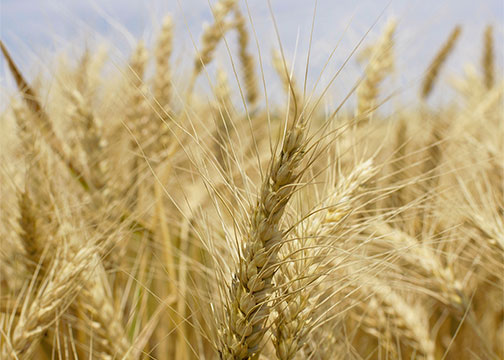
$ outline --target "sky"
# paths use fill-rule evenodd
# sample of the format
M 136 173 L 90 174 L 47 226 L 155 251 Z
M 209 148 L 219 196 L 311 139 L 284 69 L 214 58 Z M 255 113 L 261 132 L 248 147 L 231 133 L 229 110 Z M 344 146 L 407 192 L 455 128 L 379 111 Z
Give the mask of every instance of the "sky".
M 345 62 L 353 49 L 364 36 L 363 48 L 377 39 L 387 20 L 393 16 L 398 22 L 396 42 L 397 76 L 394 80 L 394 88 L 405 93 L 417 88 L 423 72 L 454 26 L 461 23 L 463 32 L 454 54 L 443 71 L 447 75 L 461 73 L 466 63 L 479 65 L 484 27 L 488 24 L 494 24 L 497 43 L 498 68 L 503 69 L 502 45 L 504 38 L 504 0 L 358 0 L 269 0 L 238 0 L 242 9 L 251 13 L 268 84 L 272 83 L 271 93 L 279 87 L 270 68 L 272 50 L 279 47 L 273 18 L 276 22 L 281 43 L 289 62 L 294 63 L 294 74 L 303 77 L 309 45 L 313 16 L 316 7 L 308 80 L 309 88 L 314 85 L 326 63 L 330 53 L 338 46 L 322 75 L 318 90 L 322 89 Z M 112 61 L 118 63 L 125 62 L 139 38 L 152 45 L 164 14 L 170 13 L 174 19 L 176 39 L 173 63 L 174 62 L 176 81 L 183 81 L 188 64 L 192 64 L 195 51 L 193 42 L 198 44 L 203 24 L 211 21 L 210 7 L 216 1 L 200 0 L 90 0 L 0 0 L 0 37 L 23 72 L 29 78 L 49 69 L 52 59 L 61 52 L 77 57 L 85 46 L 96 46 L 103 43 L 108 43 Z M 362 73 L 363 66 L 352 57 L 334 82 L 329 93 L 335 99 L 342 99 Z M 0 88 L 10 89 L 13 85 L 3 58 L 0 62 Z M 229 70 L 232 58 L 223 47 L 215 63 Z M 232 35 L 228 36 L 232 52 L 234 39 Z M 252 52 L 258 57 L 258 49 L 254 42 Z M 445 92 L 438 90 L 438 96 L 442 98 Z

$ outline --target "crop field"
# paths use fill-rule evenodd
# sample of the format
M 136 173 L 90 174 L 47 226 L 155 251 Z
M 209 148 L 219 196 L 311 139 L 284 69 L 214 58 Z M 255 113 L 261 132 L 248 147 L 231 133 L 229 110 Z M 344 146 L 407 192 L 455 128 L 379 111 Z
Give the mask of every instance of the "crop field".
M 185 31 L 183 20 L 166 14 L 152 41 L 137 39 L 133 49 L 119 60 L 101 47 L 82 44 L 80 53 L 54 55 L 41 76 L 29 77 L 21 61 L 4 40 L 1 44 L 3 63 L 13 87 L 2 91 L 0 169 L 0 359 L 244 359 L 315 360 L 414 359 L 437 360 L 474 359 L 504 359 L 504 89 L 495 24 L 480 29 L 479 43 L 463 43 L 464 23 L 440 35 L 440 42 L 430 44 L 435 55 L 409 85 L 415 95 L 404 98 L 393 90 L 402 49 L 396 45 L 403 31 L 401 19 L 381 18 L 346 54 L 342 63 L 325 75 L 322 85 L 307 75 L 315 48 L 296 54 L 279 40 L 274 50 L 262 48 L 245 1 L 217 0 L 207 7 L 213 18 L 185 51 L 183 76 L 173 55 L 178 34 Z M 458 47 L 471 47 L 479 60 L 455 75 L 447 65 Z M 332 91 L 351 63 L 360 65 L 360 76 L 337 101 Z M 441 102 L 434 94 L 439 86 L 449 89 Z M 217 56 L 228 58 L 233 66 L 221 66 Z M 273 80 L 279 84 L 273 92 L 265 85 Z M 308 17 L 314 9 L 307 1 Z

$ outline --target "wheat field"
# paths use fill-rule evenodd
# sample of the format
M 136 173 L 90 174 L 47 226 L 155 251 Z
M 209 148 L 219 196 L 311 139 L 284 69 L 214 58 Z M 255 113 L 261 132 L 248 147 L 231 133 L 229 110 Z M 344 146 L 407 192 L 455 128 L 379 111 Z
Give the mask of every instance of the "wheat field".
M 498 62 L 492 24 L 481 35 L 481 44 L 469 44 L 481 52 L 480 61 L 445 85 L 453 88 L 453 100 L 433 106 L 432 90 L 447 80 L 445 65 L 458 43 L 464 24 L 453 28 L 415 85 L 417 94 L 412 105 L 390 107 L 386 80 L 396 75 L 396 60 L 402 56 L 395 45 L 402 25 L 393 19 L 383 22 L 380 37 L 366 36 L 347 61 L 359 59 L 363 74 L 340 104 L 325 100 L 326 88 L 312 93 L 303 74 L 292 70 L 292 62 L 281 45 L 270 55 L 258 56 L 252 18 L 244 5 L 235 0 L 220 0 L 212 5 L 213 22 L 206 26 L 191 57 L 192 67 L 181 86 L 172 81 L 178 65 L 172 60 L 176 21 L 167 14 L 152 46 L 140 40 L 122 64 L 103 71 L 110 58 L 101 49 L 85 48 L 79 56 L 56 62 L 51 77 L 40 76 L 29 82 L 3 42 L 1 50 L 18 91 L 11 91 L 0 118 L 2 130 L 0 238 L 0 343 L 2 359 L 423 359 L 504 359 L 504 84 Z M 272 64 L 284 93 L 266 94 L 263 60 Z M 212 67 L 217 51 L 229 52 L 234 68 Z M 226 46 L 228 37 L 236 37 L 236 53 Z

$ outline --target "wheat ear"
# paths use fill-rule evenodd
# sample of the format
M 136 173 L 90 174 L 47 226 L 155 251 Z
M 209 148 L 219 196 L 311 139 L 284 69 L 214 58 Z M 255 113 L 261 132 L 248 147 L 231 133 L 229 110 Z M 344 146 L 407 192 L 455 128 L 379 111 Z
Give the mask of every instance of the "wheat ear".
M 40 263 L 42 255 L 42 244 L 43 235 L 40 228 L 41 222 L 34 204 L 27 189 L 19 194 L 19 200 L 18 200 L 20 212 L 19 224 L 21 229 L 20 234 L 21 241 L 25 251 L 26 257 L 26 266 L 29 274 L 35 274 L 37 267 Z M 44 274 L 45 266 L 41 266 L 40 269 L 41 274 Z
M 84 282 L 84 287 L 80 294 L 78 303 L 81 309 L 85 310 L 89 317 L 88 322 L 93 330 L 95 338 L 93 340 L 96 344 L 97 351 L 104 360 L 113 358 L 122 359 L 132 359 L 131 348 L 122 324 L 121 313 L 115 309 L 112 299 L 112 295 L 103 265 L 99 263 L 91 277 Z M 99 261 L 99 256 L 95 253 L 96 260 Z
M 148 102 L 145 98 L 145 87 L 143 80 L 148 60 L 148 53 L 143 41 L 139 41 L 130 59 L 128 66 L 129 83 L 128 94 L 128 98 L 129 102 L 126 111 L 126 123 L 133 136 L 130 142 L 130 146 L 136 154 L 138 147 L 138 143 L 144 149 L 147 140 L 151 132 L 148 128 L 150 117 L 148 116 L 149 112 Z M 129 186 L 133 191 L 128 201 L 132 204 L 136 203 L 138 196 L 138 184 L 140 161 L 138 156 L 134 156 L 132 163 L 132 177 Z
M 495 81 L 495 67 L 494 63 L 495 61 L 493 33 L 493 27 L 490 25 L 488 25 L 485 31 L 484 36 L 484 48 L 482 60 L 482 65 L 484 72 L 484 83 L 487 89 L 491 89 L 494 85 Z
M 0 48 L 7 62 L 10 71 L 16 82 L 16 84 L 27 106 L 34 114 L 45 140 L 57 156 L 62 160 L 84 189 L 88 190 L 93 185 L 87 177 L 80 165 L 68 155 L 67 150 L 62 141 L 56 136 L 51 121 L 42 107 L 35 92 L 26 81 L 14 62 L 2 41 L 0 39 Z
M 104 159 L 103 153 L 107 144 L 103 136 L 102 131 L 101 123 L 94 113 L 92 104 L 88 96 L 77 89 L 75 89 L 68 94 L 70 102 L 70 106 L 68 111 L 69 117 L 84 128 L 81 140 L 81 144 L 86 156 L 89 171 L 89 175 L 95 185 L 98 189 L 102 189 L 106 183 L 105 175 L 107 170 L 108 165 Z
M 371 52 L 371 57 L 365 71 L 365 76 L 357 90 L 357 107 L 356 116 L 361 117 L 367 115 L 374 110 L 379 92 L 379 85 L 384 79 L 394 68 L 394 56 L 393 52 L 394 40 L 393 38 L 397 24 L 395 20 L 389 20 L 380 39 Z
M 305 227 L 305 229 L 295 231 L 298 238 L 302 239 L 303 244 L 293 242 L 291 252 L 294 256 L 289 255 L 288 262 L 280 268 L 280 275 L 284 278 L 282 282 L 288 286 L 285 292 L 279 296 L 280 302 L 276 304 L 278 314 L 274 322 L 272 329 L 277 358 L 281 360 L 290 360 L 294 358 L 305 342 L 312 327 L 312 317 L 317 307 L 317 299 L 314 292 L 313 283 L 325 273 L 321 267 L 321 261 L 324 257 L 321 250 L 325 241 L 334 239 L 343 220 L 355 209 L 358 192 L 361 187 L 375 175 L 376 169 L 370 159 L 356 166 L 350 174 L 339 180 L 326 201 L 303 223 L 297 227 Z
M 130 87 L 129 102 L 127 110 L 127 114 L 128 124 L 134 132 L 135 134 L 142 132 L 142 126 L 146 116 L 147 109 L 146 106 L 144 93 L 143 91 L 145 87 L 143 81 L 144 76 L 149 56 L 147 50 L 143 41 L 139 41 L 129 61 L 129 83 Z
M 19 217 L 18 221 L 19 227 L 19 236 L 22 245 L 25 251 L 26 269 L 29 274 L 34 274 L 37 269 L 42 277 L 47 269 L 48 262 L 47 259 L 42 259 L 42 254 L 44 249 L 48 244 L 48 237 L 45 235 L 56 229 L 51 227 L 51 222 L 47 211 L 51 203 L 51 199 L 47 196 L 43 190 L 50 172 L 48 166 L 45 152 L 41 151 L 36 132 L 34 128 L 30 127 L 29 121 L 32 115 L 25 106 L 16 102 L 11 105 L 18 128 L 18 132 L 21 143 L 22 150 L 25 154 L 26 169 L 24 189 L 18 191 L 18 195 Z M 40 282 L 34 282 L 38 285 Z
M 166 112 L 170 103 L 171 95 L 171 71 L 170 62 L 173 46 L 173 23 L 172 18 L 169 14 L 163 20 L 161 31 L 157 40 L 154 54 L 155 56 L 156 72 L 154 80 L 153 89 L 154 96 L 161 109 Z M 163 113 L 160 115 L 164 117 Z
M 360 290 L 367 294 L 372 294 L 373 298 L 365 304 L 367 307 L 366 312 L 378 320 L 378 329 L 390 327 L 387 322 L 393 321 L 393 329 L 399 332 L 399 336 L 407 338 L 415 350 L 420 351 L 424 359 L 429 360 L 435 360 L 434 356 L 435 344 L 429 332 L 428 315 L 426 309 L 419 304 L 409 304 L 403 297 L 384 282 L 377 278 L 372 277 L 363 281 L 359 278 Z
M 245 18 L 237 6 L 235 9 L 235 18 L 236 24 L 235 24 L 238 35 L 239 57 L 241 63 L 246 95 L 246 98 L 249 104 L 253 106 L 257 102 L 258 96 L 258 82 L 255 70 L 255 64 L 254 57 L 249 53 L 247 49 L 249 41 L 249 34 L 246 28 L 246 22 Z
M 440 71 L 442 67 L 446 61 L 448 57 L 452 52 L 455 46 L 457 40 L 461 33 L 461 26 L 456 26 L 452 31 L 447 40 L 441 48 L 436 55 L 428 68 L 422 84 L 421 91 L 421 98 L 426 99 L 431 93 L 437 79 Z
M 428 279 L 433 281 L 436 289 L 444 302 L 451 305 L 455 308 L 459 309 L 466 305 L 466 300 L 461 283 L 457 281 L 451 268 L 443 265 L 436 253 L 423 242 L 398 229 L 393 228 L 389 225 L 383 222 L 374 222 L 370 227 L 374 235 L 389 241 L 389 245 L 401 251 L 399 253 L 402 259 L 407 261 L 411 265 L 417 267 Z
M 220 333 L 219 351 L 222 359 L 248 359 L 259 355 L 261 342 L 267 330 L 266 323 L 270 313 L 270 301 L 273 288 L 272 278 L 277 266 L 277 255 L 284 236 L 279 227 L 286 206 L 296 188 L 296 182 L 301 174 L 299 168 L 305 152 L 305 136 L 306 126 L 304 122 L 297 122 L 292 125 L 286 133 L 281 152 L 272 162 L 268 173 L 263 182 L 259 199 L 252 212 L 247 236 L 244 240 L 238 269 L 234 276 L 229 289 L 229 298 L 224 321 Z
M 201 40 L 201 48 L 198 52 L 195 60 L 192 78 L 189 89 L 190 93 L 191 92 L 197 77 L 205 66 L 213 60 L 214 52 L 227 30 L 231 27 L 230 23 L 226 22 L 225 18 L 228 14 L 236 5 L 236 0 L 221 0 L 215 4 L 213 11 L 214 23 L 205 28 Z
M 3 358 L 30 359 L 38 342 L 48 328 L 58 320 L 62 313 L 72 302 L 82 286 L 82 280 L 91 274 L 97 264 L 95 255 L 99 250 L 93 246 L 86 246 L 81 249 L 72 257 L 68 258 L 62 254 L 55 259 L 47 275 L 34 298 L 28 293 L 17 323 L 2 344 L 1 354 Z

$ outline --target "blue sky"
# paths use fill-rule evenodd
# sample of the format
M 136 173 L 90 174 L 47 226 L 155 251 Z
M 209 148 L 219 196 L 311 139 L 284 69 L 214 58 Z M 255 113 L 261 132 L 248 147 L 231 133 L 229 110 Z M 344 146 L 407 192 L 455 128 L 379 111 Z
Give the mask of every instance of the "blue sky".
M 77 56 L 85 45 L 109 42 L 114 61 L 127 58 L 136 40 L 142 38 L 151 44 L 164 14 L 171 13 L 175 19 L 177 41 L 174 61 L 178 64 L 192 63 L 194 48 L 191 42 L 191 36 L 198 42 L 203 23 L 211 21 L 209 2 L 205 0 L 110 0 L 106 1 L 50 0 L 0 0 L 0 36 L 23 71 L 30 77 L 45 68 L 55 54 L 64 51 Z M 401 75 L 395 84 L 404 88 L 414 88 L 430 60 L 456 23 L 463 25 L 463 33 L 456 50 L 447 66 L 446 73 L 460 73 L 465 62 L 478 64 L 481 51 L 482 33 L 486 24 L 494 23 L 497 40 L 504 44 L 504 0 L 477 1 L 473 0 L 386 0 L 318 0 L 310 66 L 312 83 L 316 79 L 334 46 L 342 39 L 333 59 L 322 77 L 326 83 L 367 30 L 371 29 L 367 39 L 371 43 L 378 35 L 389 17 L 393 16 L 399 20 L 397 44 L 398 71 Z M 284 48 L 291 61 L 295 54 L 295 72 L 301 76 L 306 59 L 315 0 L 270 0 Z M 264 63 L 270 63 L 271 48 L 278 48 L 267 0 L 248 0 L 249 9 L 255 25 Z M 363 69 L 352 59 L 332 88 L 333 97 L 341 97 L 349 90 Z M 8 88 L 13 84 L 6 72 L 4 59 L 0 63 L 0 87 Z M 217 63 L 225 67 L 229 65 L 229 56 L 221 50 Z M 502 46 L 498 46 L 498 62 L 502 65 Z M 241 8 L 246 9 L 245 0 L 240 0 Z M 272 74 L 267 69 L 266 76 L 268 81 Z M 231 44 L 234 38 L 230 35 Z

